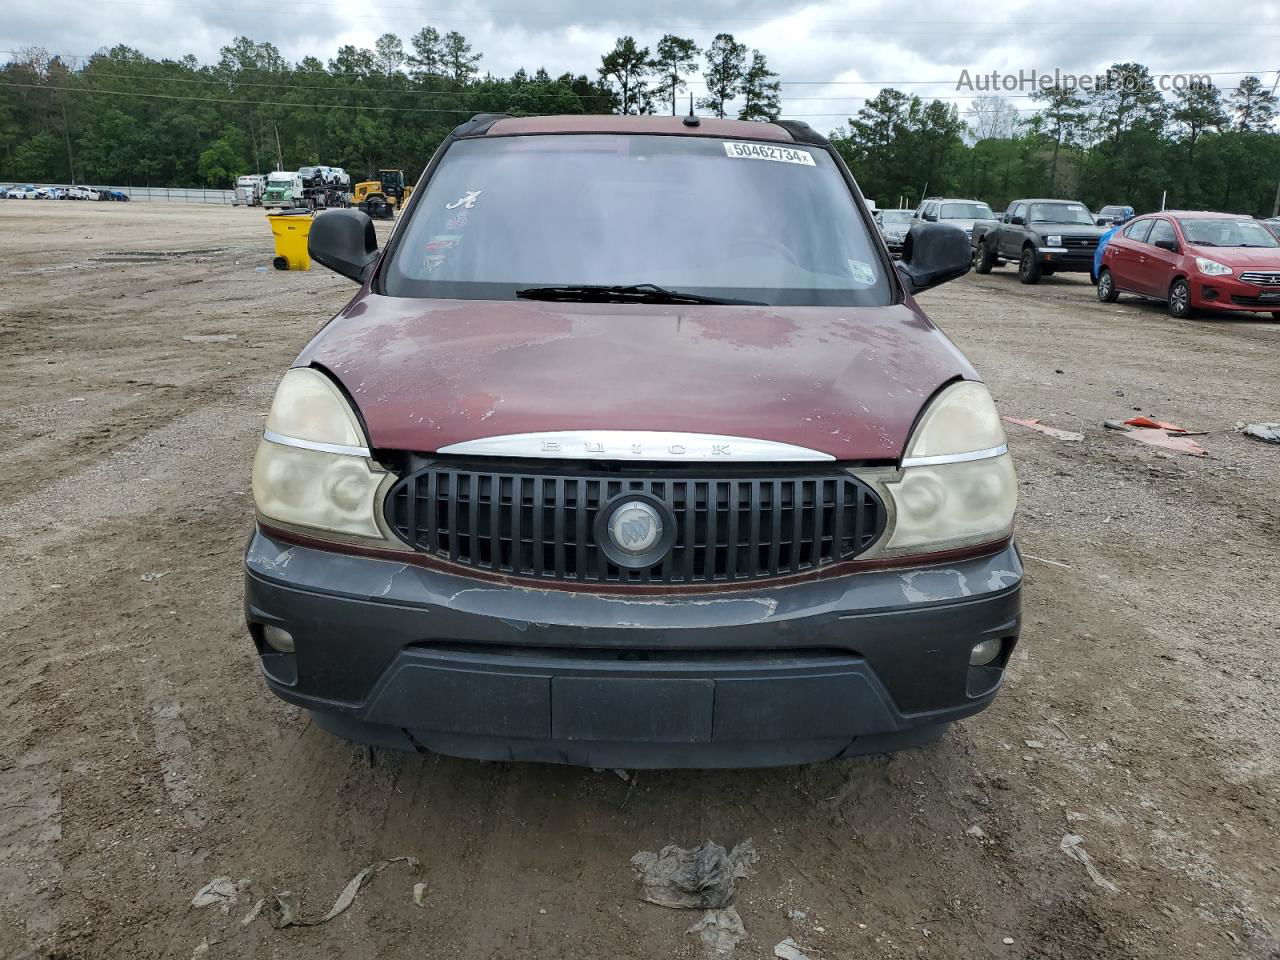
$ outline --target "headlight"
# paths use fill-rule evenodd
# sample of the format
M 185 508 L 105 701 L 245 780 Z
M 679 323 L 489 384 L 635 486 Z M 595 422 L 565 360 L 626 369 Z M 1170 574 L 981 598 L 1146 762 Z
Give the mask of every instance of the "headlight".
M 896 517 L 885 554 L 934 552 L 993 541 L 1010 535 L 1017 498 L 1016 477 L 997 411 L 984 385 L 966 381 L 947 388 L 928 407 L 908 445 L 900 479 L 885 484 L 894 502 Z
M 336 386 L 320 372 L 305 368 L 289 369 L 278 387 L 254 461 L 252 487 L 256 508 L 263 517 L 298 526 L 383 540 L 384 536 L 376 521 L 376 492 L 386 475 L 370 458 L 358 419 Z
M 1045 238 L 1046 246 L 1057 247 L 1062 246 L 1062 237 L 1059 235 L 1050 235 Z
M 1196 264 L 1200 272 L 1210 276 L 1223 276 L 1232 274 L 1232 268 L 1216 261 L 1201 257 L 1196 257 Z

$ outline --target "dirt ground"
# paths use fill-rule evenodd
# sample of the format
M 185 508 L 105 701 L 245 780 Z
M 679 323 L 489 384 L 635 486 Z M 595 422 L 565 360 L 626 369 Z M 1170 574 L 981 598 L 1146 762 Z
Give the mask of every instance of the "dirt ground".
M 737 905 L 748 933 L 738 957 L 766 957 L 787 936 L 814 958 L 1280 958 L 1280 727 L 1275 664 L 1280 645 L 1277 497 L 1280 450 L 1234 433 L 1237 420 L 1280 420 L 1280 325 L 1265 318 L 1176 321 L 1152 303 L 1097 304 L 1086 279 L 1063 276 L 1022 288 L 1008 268 L 931 291 L 923 302 L 988 380 L 1003 412 L 1085 434 L 1077 444 L 1009 426 L 1021 484 L 1019 535 L 1028 570 L 1023 640 L 997 703 L 926 750 L 799 768 L 734 772 L 644 772 L 631 780 L 603 771 L 366 752 L 335 740 L 265 691 L 241 617 L 241 554 L 252 521 L 249 465 L 275 383 L 304 342 L 353 290 L 334 274 L 265 271 L 272 245 L 260 212 L 226 208 L 0 201 L 0 614 L 0 957 L 497 958 L 702 957 L 690 915 L 638 901 L 628 860 L 636 851 L 753 838 L 761 855 L 755 877 L 741 882 Z M 264 914 L 241 924 L 258 899 L 286 889 L 300 894 L 307 917 L 321 916 L 356 872 L 381 858 L 406 856 L 422 865 L 392 864 L 370 881 L 343 915 L 324 925 L 275 931 Z M 1207 459 L 1165 454 L 1101 426 L 1136 410 L 1202 430 Z M 192 907 L 194 894 L 220 875 L 238 882 L 234 905 Z M 1059 846 L 1076 833 L 1109 891 Z

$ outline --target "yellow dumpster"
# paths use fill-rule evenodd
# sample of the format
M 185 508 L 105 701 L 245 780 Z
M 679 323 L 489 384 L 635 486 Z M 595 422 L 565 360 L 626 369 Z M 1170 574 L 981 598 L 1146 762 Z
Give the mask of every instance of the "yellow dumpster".
M 314 218 L 309 210 L 284 210 L 277 213 L 266 214 L 274 236 L 275 254 L 272 265 L 278 270 L 310 270 L 311 262 L 308 253 L 308 233 Z

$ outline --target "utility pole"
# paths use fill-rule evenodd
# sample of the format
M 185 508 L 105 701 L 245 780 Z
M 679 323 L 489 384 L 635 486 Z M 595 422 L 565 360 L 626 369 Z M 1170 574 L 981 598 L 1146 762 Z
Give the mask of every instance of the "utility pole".
M 282 172 L 283 168 L 282 154 L 278 131 L 278 124 L 273 122 L 273 127 L 275 135 L 277 154 L 277 170 Z
M 61 108 L 68 161 L 68 171 L 71 183 L 75 185 L 75 174 L 72 147 L 69 134 L 69 126 L 66 109 L 65 100 L 62 101 Z
M 1272 217 L 1274 218 L 1280 216 L 1280 184 L 1278 182 L 1276 196 L 1273 205 L 1273 210 Z

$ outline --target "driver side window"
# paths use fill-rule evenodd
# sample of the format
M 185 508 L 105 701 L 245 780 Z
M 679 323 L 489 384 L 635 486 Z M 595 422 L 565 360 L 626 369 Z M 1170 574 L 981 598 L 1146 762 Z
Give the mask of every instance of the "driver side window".
M 1149 244 L 1154 245 L 1161 241 L 1176 241 L 1176 235 L 1171 223 L 1166 220 L 1160 219 L 1156 220 L 1146 241 Z

